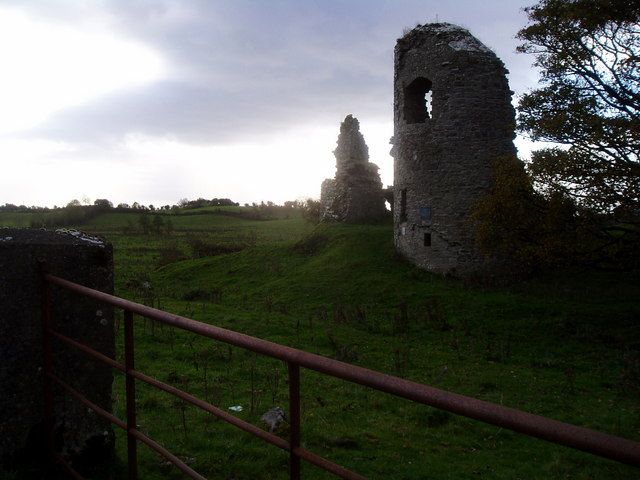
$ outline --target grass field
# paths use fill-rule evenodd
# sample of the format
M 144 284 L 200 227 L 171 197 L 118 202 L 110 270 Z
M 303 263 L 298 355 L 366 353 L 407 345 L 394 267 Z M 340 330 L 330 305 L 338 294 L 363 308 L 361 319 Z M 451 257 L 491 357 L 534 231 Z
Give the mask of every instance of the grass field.
M 6 226 L 7 227 L 29 227 L 31 220 L 37 216 L 37 213 L 15 212 L 0 212 L 0 227 Z
M 256 221 L 203 210 L 191 215 L 172 215 L 173 232 L 143 234 L 135 230 L 137 215 L 124 213 L 102 214 L 81 227 L 114 243 L 117 294 L 195 319 L 474 397 L 638 440 L 640 436 L 640 286 L 637 275 L 590 271 L 554 272 L 501 289 L 469 284 L 421 272 L 394 255 L 390 225 L 364 226 L 324 225 L 313 227 L 294 214 L 267 221 Z M 371 478 L 418 479 L 640 479 L 639 470 L 396 398 L 304 370 L 302 374 L 302 435 L 304 447 Z M 248 352 L 138 319 L 136 331 L 136 367 L 161 380 L 183 388 L 224 408 L 243 406 L 237 416 L 261 426 L 260 416 L 274 405 L 287 409 L 286 365 Z M 287 479 L 287 454 L 165 395 L 139 384 L 139 427 L 207 477 L 230 479 Z M 141 479 L 183 478 L 181 474 L 141 445 Z M 123 378 L 116 375 L 113 410 L 123 419 Z M 311 466 L 303 465 L 303 478 L 334 478 Z M 203 242 L 215 251 L 236 251 L 196 258 Z M 118 458 L 126 459 L 124 436 L 118 435 Z M 121 343 L 121 321 L 118 317 L 118 339 Z M 277 433 L 287 436 L 286 423 Z

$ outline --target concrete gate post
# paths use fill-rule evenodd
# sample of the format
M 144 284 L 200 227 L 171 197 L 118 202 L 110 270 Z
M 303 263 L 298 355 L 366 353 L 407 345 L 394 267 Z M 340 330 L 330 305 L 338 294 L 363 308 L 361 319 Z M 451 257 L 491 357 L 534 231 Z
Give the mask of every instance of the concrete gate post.
M 74 231 L 55 231 L 1 228 L 0 233 L 0 471 L 26 465 L 33 469 L 35 463 L 43 461 L 42 448 L 46 436 L 43 431 L 43 348 L 41 306 L 41 289 L 37 261 L 44 260 L 52 274 L 89 287 L 109 293 L 113 293 L 113 270 L 112 247 L 99 239 Z M 57 451 L 81 465 L 83 460 L 94 463 L 101 458 L 110 460 L 113 451 L 114 435 L 110 425 L 60 389 L 54 388 L 54 437 Z M 113 358 L 114 346 L 113 309 L 51 285 L 52 323 L 56 330 Z M 95 403 L 111 412 L 113 374 L 111 368 L 53 339 L 54 373 Z

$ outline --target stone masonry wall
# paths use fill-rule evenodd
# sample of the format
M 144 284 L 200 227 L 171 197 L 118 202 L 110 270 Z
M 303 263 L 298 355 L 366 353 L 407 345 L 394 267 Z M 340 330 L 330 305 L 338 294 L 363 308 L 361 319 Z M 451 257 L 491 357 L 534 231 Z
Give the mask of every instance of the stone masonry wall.
M 112 247 L 98 239 L 76 232 L 57 232 L 27 229 L 6 229 L 0 229 L 0 366 L 0 384 L 2 391 L 0 398 L 0 477 L 3 465 L 12 464 L 27 449 L 26 459 L 32 462 L 37 460 L 37 452 L 45 437 L 42 431 L 43 407 L 42 331 L 38 269 L 37 259 L 45 259 L 51 273 L 92 288 L 107 292 L 113 292 Z M 113 358 L 114 354 L 113 312 L 111 308 L 52 286 L 52 321 L 55 328 L 65 335 L 84 343 Z M 99 452 L 107 457 L 113 446 L 113 434 L 111 426 L 58 388 L 55 388 L 55 435 L 58 448 L 62 454 L 71 457 Z M 54 371 L 57 375 L 106 410 L 111 411 L 112 368 L 90 359 L 87 355 L 64 346 L 61 342 L 53 340 Z
M 419 267 L 435 272 L 463 276 L 477 274 L 491 267 L 477 250 L 469 214 L 475 202 L 488 193 L 492 184 L 492 164 L 501 156 L 516 153 L 514 145 L 515 113 L 511 103 L 511 95 L 506 76 L 508 72 L 497 56 L 463 28 L 445 23 L 436 23 L 417 27 L 398 40 L 395 50 L 394 98 L 394 132 L 392 153 L 394 161 L 394 239 L 397 250 Z
M 335 189 L 336 183 L 335 179 L 325 179 L 321 185 L 321 195 L 320 199 L 321 207 L 321 211 L 323 216 L 328 215 L 332 206 L 334 200 L 335 194 Z
M 382 188 L 377 165 L 369 162 L 368 148 L 359 129 L 359 121 L 349 114 L 341 125 L 336 149 L 334 153 L 336 160 L 336 174 L 335 179 L 327 179 L 323 182 L 321 194 L 322 220 L 333 220 L 351 223 L 372 222 L 378 221 L 384 218 L 386 213 Z

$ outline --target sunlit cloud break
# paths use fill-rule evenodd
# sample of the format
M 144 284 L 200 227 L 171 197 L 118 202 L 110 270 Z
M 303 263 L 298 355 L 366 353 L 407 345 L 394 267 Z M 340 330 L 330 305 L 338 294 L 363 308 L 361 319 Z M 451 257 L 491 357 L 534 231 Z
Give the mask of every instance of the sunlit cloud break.
M 15 9 L 0 8 L 0 58 L 3 65 L 0 80 L 0 134 L 24 130 L 34 127 L 43 121 L 52 113 L 68 107 L 77 106 L 108 93 L 138 86 L 162 79 L 168 71 L 161 56 L 151 48 L 138 42 L 109 35 L 43 22 Z
M 76 198 L 107 198 L 114 202 L 168 204 L 185 197 L 228 197 L 237 202 L 283 201 L 319 195 L 322 181 L 335 175 L 335 146 L 340 123 L 350 113 L 359 119 L 372 162 L 378 165 L 384 185 L 393 183 L 393 160 L 389 154 L 389 139 L 393 134 L 393 49 L 403 28 L 440 19 L 462 25 L 495 51 L 511 72 L 511 89 L 521 94 L 538 78 L 528 57 L 515 54 L 515 33 L 527 22 L 522 7 L 530 3 L 526 0 L 497 0 L 490 2 L 421 0 L 348 2 L 155 0 L 151 1 L 107 0 L 1 0 L 0 5 L 0 155 L 6 169 L 0 177 L 1 203 L 58 206 Z M 532 142 L 519 138 L 520 155 L 526 157 Z

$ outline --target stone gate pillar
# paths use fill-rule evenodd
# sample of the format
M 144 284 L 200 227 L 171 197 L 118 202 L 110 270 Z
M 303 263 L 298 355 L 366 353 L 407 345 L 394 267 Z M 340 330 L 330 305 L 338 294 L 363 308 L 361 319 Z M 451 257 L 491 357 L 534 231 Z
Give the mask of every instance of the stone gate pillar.
M 0 228 L 0 478 L 3 469 L 18 468 L 19 464 L 32 464 L 42 459 L 43 431 L 43 384 L 41 302 L 37 260 L 45 260 L 51 273 L 77 283 L 109 293 L 113 292 L 113 266 L 111 245 L 79 232 Z M 54 387 L 54 420 L 55 442 L 60 453 L 81 463 L 82 459 L 108 458 L 112 452 L 114 435 L 110 425 L 59 389 Z M 52 325 L 65 335 L 86 344 L 110 357 L 114 356 L 113 312 L 111 308 L 51 285 L 52 299 Z M 59 341 L 53 339 L 54 373 L 93 402 L 111 412 L 112 369 L 92 359 L 85 354 L 67 347 Z

